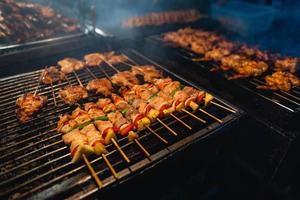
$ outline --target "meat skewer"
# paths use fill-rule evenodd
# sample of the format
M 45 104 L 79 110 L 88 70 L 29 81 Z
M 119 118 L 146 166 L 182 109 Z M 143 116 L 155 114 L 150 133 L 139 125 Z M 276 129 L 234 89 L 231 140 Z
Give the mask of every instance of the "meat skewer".
M 193 101 L 196 100 L 200 102 L 204 97 L 205 101 L 205 105 L 207 105 L 213 98 L 213 96 L 207 93 L 201 92 L 196 90 L 191 87 L 185 86 L 185 87 L 180 84 L 181 83 L 177 81 L 173 81 L 170 79 L 155 79 L 155 77 L 150 77 L 150 82 L 151 82 L 161 90 L 161 92 L 162 92 L 168 96 L 172 97 L 176 100 L 172 103 L 178 104 L 177 108 L 178 107 L 180 107 L 180 102 L 184 102 L 187 106 L 188 105 L 194 110 L 198 109 L 199 106 Z M 209 113 L 201 108 L 199 108 L 200 111 L 219 122 L 220 123 L 222 123 L 222 120 Z M 134 66 L 136 67 L 132 70 L 137 70 L 138 69 L 140 73 L 146 74 L 146 73 L 141 65 L 141 67 Z M 184 112 L 189 113 L 186 109 L 182 108 L 179 108 L 179 110 L 183 110 Z M 155 71 L 155 68 L 153 66 L 152 71 Z M 160 93 L 159 91 L 158 94 Z
M 150 132 L 154 134 L 157 138 L 163 142 L 163 143 L 168 144 L 168 141 L 163 138 L 158 134 L 149 126 L 145 126 Z M 101 68 L 103 67 L 98 66 L 98 68 L 104 73 L 108 80 L 111 80 L 110 76 L 108 75 L 104 69 Z M 91 71 L 89 72 L 93 74 Z M 96 77 L 95 75 L 92 76 Z
M 125 78 L 121 76 L 124 76 L 124 73 L 120 73 L 120 71 L 115 68 L 111 63 L 106 63 L 118 72 L 118 73 L 112 77 L 113 80 L 111 81 L 115 80 L 115 81 L 114 82 L 122 85 L 123 86 L 132 86 L 132 84 L 136 84 L 139 82 L 137 81 L 131 83 L 127 83 L 128 79 L 127 77 L 134 77 L 135 74 L 131 74 L 130 72 L 126 72 Z M 159 73 L 155 73 L 155 72 L 151 66 L 147 66 L 147 72 L 151 71 L 154 73 L 149 74 L 148 78 L 149 80 L 154 77 L 161 77 L 161 74 Z M 166 112 L 163 114 L 167 114 L 167 112 L 174 118 L 189 129 L 191 129 L 192 128 L 177 117 L 171 113 L 174 111 L 170 110 Z M 177 133 L 168 127 L 167 129 L 175 135 L 177 135 Z M 160 119 L 156 119 L 164 126 L 166 126 Z M 115 79 L 121 78 L 122 80 L 123 81 L 119 81 Z M 141 73 L 138 69 L 136 72 L 140 74 Z M 124 63 L 124 62 L 122 63 L 127 64 L 129 63 Z M 130 78 L 133 79 L 135 78 Z
M 146 70 L 143 70 L 144 65 L 139 66 L 139 65 L 135 63 L 136 64 L 132 65 L 128 63 L 122 63 L 132 67 L 133 74 L 135 70 L 139 72 L 135 74 L 145 75 L 143 76 L 147 76 L 150 78 L 147 78 L 143 79 L 147 82 L 153 83 L 152 82 L 152 80 L 156 78 L 162 78 L 161 73 L 157 70 L 156 70 L 154 66 L 146 66 Z M 208 99 L 209 99 L 210 100 L 205 103 L 205 106 L 208 102 L 217 106 L 230 112 L 234 113 L 237 111 L 222 105 L 214 101 L 213 100 L 211 94 L 210 96 Z M 198 107 L 192 102 L 190 103 L 193 105 L 195 105 L 191 107 L 193 108 L 191 109 L 196 110 L 195 107 Z M 147 74 L 150 70 L 151 72 L 149 76 Z M 130 61 L 134 63 L 134 61 L 133 61 L 128 58 Z M 151 75 L 151 74 L 155 74 L 153 75 Z M 209 95 L 210 94 L 206 93 L 207 94 Z M 151 81 L 146 81 L 149 80 Z M 186 112 L 185 110 L 184 112 Z
M 110 141 L 114 144 L 117 149 L 127 163 L 130 163 L 130 159 L 128 157 L 121 148 L 118 144 L 116 140 L 114 138 L 116 137 L 110 137 Z M 83 85 L 81 81 L 75 71 L 74 74 L 76 78 L 76 79 L 80 85 L 82 88 L 83 86 Z
M 133 86 L 134 83 L 137 83 L 138 85 L 138 81 L 137 79 L 133 74 L 128 71 L 122 71 L 127 73 L 121 73 L 121 72 L 111 64 L 107 62 L 104 60 L 105 63 L 114 69 L 117 73 L 112 77 L 110 79 L 108 75 L 108 77 L 112 82 L 113 83 L 126 87 Z M 175 136 L 179 135 L 172 129 L 162 121 L 158 118 L 155 119 L 160 123 L 160 124 L 166 128 Z M 172 112 L 169 110 L 171 109 L 163 109 L 166 110 L 165 114 Z M 121 81 L 118 80 L 118 77 L 122 78 L 121 79 Z M 122 77 L 122 75 L 125 75 L 126 78 Z M 107 73 L 104 74 L 107 75 Z M 104 71 L 103 69 L 102 71 Z M 128 78 L 129 77 L 131 78 Z M 133 80 L 135 81 L 132 81 Z
M 137 133 L 133 132 L 133 130 L 139 130 L 139 131 L 143 129 L 141 126 L 137 128 L 135 126 L 142 124 L 140 123 L 145 123 L 145 119 L 140 118 L 136 117 L 134 121 L 131 119 L 135 117 L 133 112 L 131 116 L 130 116 L 127 109 L 127 113 L 125 114 L 122 109 L 115 104 L 117 102 L 112 103 L 110 99 L 104 98 L 106 99 L 99 99 L 97 103 L 100 108 L 104 110 L 107 114 L 107 116 L 112 123 L 113 123 L 115 127 L 119 129 L 119 132 L 123 137 L 127 135 L 128 139 L 134 141 L 143 152 L 148 157 L 151 155 L 139 141 L 137 138 L 139 137 Z M 150 124 L 150 120 L 148 123 Z
M 97 131 L 94 124 L 92 124 L 92 120 L 89 114 L 79 108 L 78 108 L 73 111 L 71 115 L 66 114 L 60 117 L 57 128 L 58 131 L 63 134 L 63 140 L 66 145 L 71 144 L 70 147 L 72 162 L 76 162 L 83 157 L 84 160 L 87 160 L 84 155 L 94 153 L 102 156 L 105 162 L 110 169 L 112 169 L 111 171 L 114 176 L 117 177 L 115 171 L 105 155 L 106 151 L 104 145 L 107 138 L 103 138 L 101 133 Z
M 17 116 L 21 123 L 24 123 L 29 121 L 33 115 L 37 113 L 47 102 L 48 101 L 48 97 L 46 96 L 42 96 L 37 94 L 38 91 L 41 83 L 43 73 L 42 75 L 41 73 L 38 84 L 35 89 L 34 93 L 27 93 L 18 98 L 16 101 L 17 108 L 16 111 Z

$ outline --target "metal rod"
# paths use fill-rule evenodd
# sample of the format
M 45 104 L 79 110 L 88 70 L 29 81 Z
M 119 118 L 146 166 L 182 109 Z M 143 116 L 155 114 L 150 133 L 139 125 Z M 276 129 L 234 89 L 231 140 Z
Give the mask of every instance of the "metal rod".
M 223 123 L 223 121 L 215 116 L 204 110 L 200 108 L 199 107 L 199 111 L 203 112 L 205 114 L 214 119 L 220 123 Z
M 85 68 L 91 76 L 95 79 L 97 79 L 96 75 L 87 67 Z
M 174 136 L 175 136 L 179 135 L 172 129 L 162 121 L 158 118 L 157 117 L 157 121 L 170 131 Z
M 147 157 L 150 157 L 151 155 L 140 142 L 136 139 L 134 139 L 134 142 L 137 144 Z
M 120 147 L 117 142 L 113 137 L 111 140 L 112 142 L 120 153 L 127 163 L 130 163 L 130 160 L 124 152 Z
M 115 178 L 118 179 L 118 176 L 115 170 L 108 159 L 107 158 L 105 154 L 103 152 L 102 156 L 106 164 Z
M 73 86 L 72 85 L 69 79 L 65 73 L 64 77 L 65 77 L 67 81 L 69 86 Z
M 116 68 L 110 63 L 108 62 L 103 58 L 102 59 L 103 61 L 117 72 L 119 73 L 120 71 Z
M 182 121 L 182 120 L 172 113 L 169 114 L 183 125 L 189 129 L 190 130 L 192 130 L 192 126 L 191 128 L 189 125 Z
M 42 72 L 41 73 L 38 84 L 36 87 L 36 88 L 34 92 L 34 96 L 36 96 L 37 93 L 40 85 L 41 85 L 41 81 L 43 77 L 44 73 L 45 72 L 43 71 L 47 69 L 47 65 Z
M 80 86 L 83 87 L 84 87 L 76 72 L 74 70 L 73 73 L 75 75 L 76 79 L 79 83 Z
M 236 113 L 237 111 L 224 106 L 220 104 L 213 101 L 210 101 L 210 103 L 214 105 L 224 109 L 233 113 Z
M 51 90 L 52 94 L 55 107 L 57 106 L 57 104 L 55 94 L 53 87 L 53 84 L 51 80 Z
M 185 109 L 182 109 L 182 111 L 191 116 L 192 117 L 193 117 L 199 121 L 203 123 L 206 123 L 206 121 L 202 119 L 190 112 Z
M 123 53 L 120 55 L 122 55 L 128 59 L 126 60 L 128 60 L 134 64 L 134 65 L 138 65 L 136 62 Z
M 168 141 L 163 138 L 158 134 L 151 128 L 148 126 L 146 126 L 147 129 L 159 139 L 163 142 L 163 143 L 168 144 Z
M 82 156 L 85 162 L 85 163 L 87 166 L 92 176 L 97 184 L 100 189 L 103 185 L 96 173 L 90 163 L 84 153 Z

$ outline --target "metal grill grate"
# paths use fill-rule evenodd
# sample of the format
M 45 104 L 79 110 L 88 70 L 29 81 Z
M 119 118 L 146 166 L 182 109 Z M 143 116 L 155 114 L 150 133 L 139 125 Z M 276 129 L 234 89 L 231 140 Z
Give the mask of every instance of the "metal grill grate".
M 50 86 L 41 86 L 38 93 L 49 96 L 48 104 L 35 117 L 25 124 L 20 124 L 15 115 L 15 102 L 18 97 L 26 92 L 34 92 L 37 85 L 41 70 L 32 72 L 0 79 L 1 94 L 0 99 L 0 129 L 1 133 L 0 146 L 0 197 L 4 198 L 21 199 L 30 197 L 34 198 L 65 197 L 83 198 L 99 191 L 83 161 L 73 164 L 71 162 L 69 148 L 63 143 L 61 135 L 55 129 L 59 114 L 70 112 L 75 108 L 67 106 L 58 98 L 55 108 Z M 114 183 L 118 183 L 122 180 L 155 164 L 158 160 L 192 142 L 208 136 L 231 124 L 241 116 L 242 112 L 219 99 L 214 99 L 218 103 L 236 110 L 235 114 L 210 104 L 205 110 L 221 119 L 224 123 L 220 124 L 205 114 L 199 112 L 194 114 L 206 120 L 207 124 L 202 124 L 195 119 L 184 113 L 176 113 L 177 117 L 189 124 L 193 129 L 189 130 L 170 117 L 165 118 L 162 120 L 180 135 L 174 137 L 161 124 L 155 123 L 150 127 L 169 142 L 167 146 L 147 130 L 140 133 L 139 140 L 151 154 L 148 159 L 134 142 L 128 142 L 126 138 L 118 138 L 118 143 L 131 161 L 129 165 L 124 161 L 113 145 L 107 145 L 107 157 L 118 173 L 119 181 L 114 178 L 105 164 L 102 157 L 92 155 L 87 157 L 106 188 Z M 150 60 L 134 51 L 124 49 L 123 53 L 140 64 L 149 64 Z M 79 80 L 85 85 L 93 78 L 86 70 L 82 70 L 78 72 Z M 150 63 L 163 70 L 164 75 L 177 79 L 185 84 L 190 85 L 189 83 L 158 65 L 154 63 Z M 89 69 L 98 77 L 104 77 L 103 73 L 97 67 Z M 53 88 L 56 96 L 60 87 L 68 85 L 66 81 L 59 84 L 55 84 Z M 69 73 L 68 78 L 73 85 L 78 84 L 76 77 Z M 109 66 L 103 66 L 104 70 L 111 76 L 115 73 Z M 100 96 L 92 95 L 85 101 L 94 101 Z M 117 68 L 121 71 L 130 69 L 124 65 L 118 65 Z

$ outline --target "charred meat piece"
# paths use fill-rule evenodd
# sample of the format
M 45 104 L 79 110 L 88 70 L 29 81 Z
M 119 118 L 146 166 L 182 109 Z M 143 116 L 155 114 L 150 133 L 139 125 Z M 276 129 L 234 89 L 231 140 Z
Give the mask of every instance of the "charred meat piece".
M 59 95 L 63 101 L 67 104 L 71 105 L 77 103 L 79 101 L 88 97 L 88 93 L 86 89 L 80 86 L 67 86 L 64 88 L 59 90 Z
M 155 69 L 155 67 L 151 65 L 144 65 L 140 66 L 133 66 L 131 69 L 133 74 L 136 75 L 141 75 L 143 76 L 145 81 L 147 82 L 151 82 L 154 79 L 158 78 L 162 78 L 162 74 L 161 71 Z
M 117 85 L 128 87 L 130 87 L 134 85 L 139 83 L 137 78 L 136 78 L 134 74 L 129 71 L 122 71 L 124 72 L 120 72 L 116 74 L 111 77 L 112 83 L 116 84 Z
M 47 96 L 43 96 L 35 95 L 31 93 L 27 93 L 17 99 L 16 103 L 17 107 L 18 107 L 16 111 L 18 119 L 23 123 L 27 121 L 38 111 L 46 104 L 48 99 Z
M 102 78 L 100 79 L 94 79 L 88 82 L 88 83 L 87 87 L 86 87 L 88 91 L 92 91 L 93 90 L 97 92 L 95 93 L 101 94 L 105 96 L 109 96 L 111 94 L 112 86 L 111 82 L 107 79 L 106 78 Z
M 42 76 L 42 80 L 41 80 L 44 84 L 48 85 L 56 82 L 59 82 L 65 79 L 65 74 L 57 69 L 55 66 L 52 66 L 44 70 Z
M 290 91 L 291 89 L 300 85 L 300 81 L 299 78 L 292 74 L 288 72 L 283 72 L 279 71 L 265 77 L 266 85 L 262 86 L 258 86 L 259 89 L 281 90 L 284 91 Z
M 61 71 L 66 74 L 71 73 L 74 71 L 80 70 L 80 69 L 84 68 L 85 65 L 84 64 L 82 61 L 72 58 L 65 58 L 65 59 L 58 61 L 58 65 L 61 67 Z

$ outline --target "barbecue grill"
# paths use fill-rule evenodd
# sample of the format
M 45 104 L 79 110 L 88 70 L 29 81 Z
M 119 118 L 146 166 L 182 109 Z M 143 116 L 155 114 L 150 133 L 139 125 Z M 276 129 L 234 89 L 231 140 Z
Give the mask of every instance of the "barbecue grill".
M 218 66 L 218 64 L 212 61 L 196 61 L 203 56 L 162 41 L 162 34 L 150 36 L 146 40 L 148 46 L 155 46 L 151 48 L 165 48 L 164 56 L 171 60 L 176 60 L 182 64 L 191 66 L 191 70 L 196 70 L 207 75 L 217 87 L 225 88 L 229 92 L 240 99 L 243 103 L 249 114 L 254 113 L 253 115 L 258 118 L 263 122 L 271 126 L 275 127 L 276 131 L 288 137 L 294 138 L 297 134 L 298 127 L 297 122 L 299 118 L 300 100 L 300 91 L 299 87 L 293 88 L 290 92 L 278 91 L 269 91 L 256 89 L 256 86 L 263 85 L 264 81 L 262 77 L 258 77 L 235 80 L 228 80 L 226 79 L 234 73 L 230 71 L 214 72 L 209 71 L 213 68 Z M 273 115 L 274 110 L 276 110 L 277 115 Z
M 218 122 L 209 116 L 199 112 L 193 113 L 208 122 L 202 123 L 185 113 L 176 113 L 177 117 L 192 127 L 191 131 L 173 118 L 169 117 L 164 118 L 163 122 L 179 134 L 175 136 L 159 123 L 155 123 L 150 127 L 169 143 L 164 143 L 147 130 L 140 133 L 139 141 L 151 155 L 147 157 L 134 142 L 129 142 L 123 138 L 118 138 L 119 145 L 131 161 L 128 165 L 113 145 L 107 145 L 108 152 L 107 157 L 115 170 L 117 171 L 118 179 L 113 176 L 101 157 L 89 156 L 88 158 L 97 175 L 103 183 L 103 187 L 99 188 L 94 181 L 83 161 L 73 164 L 72 165 L 68 148 L 63 142 L 60 134 L 55 129 L 59 114 L 69 113 L 74 108 L 64 104 L 60 99 L 56 99 L 57 106 L 54 106 L 54 100 L 50 86 L 39 86 L 38 94 L 47 95 L 49 99 L 48 105 L 43 108 L 35 117 L 25 124 L 20 124 L 17 120 L 15 113 L 15 101 L 18 97 L 26 92 L 33 92 L 37 87 L 42 70 L 41 69 L 0 79 L 1 87 L 1 130 L 2 134 L 1 141 L 1 177 L 1 188 L 0 197 L 5 198 L 21 199 L 26 198 L 52 198 L 57 197 L 84 198 L 117 184 L 119 184 L 156 165 L 165 158 L 169 157 L 193 143 L 210 138 L 213 135 L 221 133 L 228 128 L 233 127 L 243 114 L 243 111 L 217 97 L 213 101 L 236 112 L 234 113 L 212 104 L 205 108 L 208 113 L 219 118 L 223 123 Z M 187 81 L 164 66 L 160 65 L 133 49 L 116 49 L 117 53 L 123 53 L 139 64 L 151 64 L 163 71 L 164 75 L 198 88 L 195 84 Z M 112 48 L 89 46 L 83 45 L 68 52 L 68 56 L 81 59 L 84 54 L 95 51 L 108 51 Z M 55 64 L 60 59 L 67 55 L 57 51 L 42 57 L 48 66 Z M 86 70 L 76 72 L 83 85 L 93 78 Z M 58 88 L 68 85 L 67 81 L 53 85 L 53 91 L 57 97 Z M 117 72 L 106 64 L 103 69 L 110 77 Z M 69 74 L 68 78 L 71 84 L 78 85 L 78 80 L 74 74 Z M 105 77 L 102 71 L 97 68 L 89 68 L 98 77 Z M 114 66 L 121 71 L 128 70 L 129 66 L 121 64 Z M 98 97 L 92 94 L 87 101 L 95 101 Z M 34 56 L 29 64 L 33 67 L 36 61 Z M 98 40 L 94 38 L 94 43 Z M 48 47 L 38 47 L 39 49 Z

